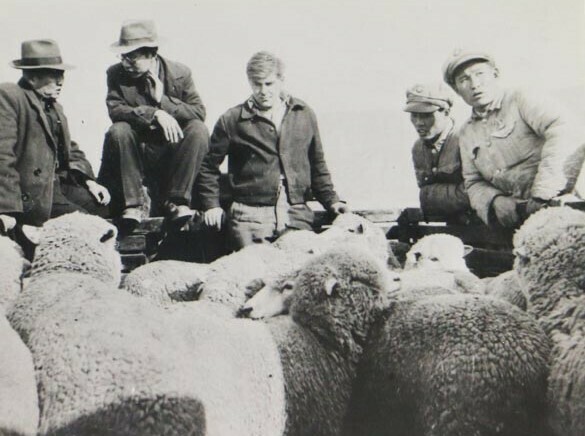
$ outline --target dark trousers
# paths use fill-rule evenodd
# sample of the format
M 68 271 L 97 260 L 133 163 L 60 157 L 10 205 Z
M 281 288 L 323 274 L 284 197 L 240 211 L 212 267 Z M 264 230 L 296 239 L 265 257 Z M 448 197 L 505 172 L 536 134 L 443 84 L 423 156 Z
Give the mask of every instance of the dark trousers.
M 190 205 L 193 184 L 209 146 L 209 135 L 206 126 L 199 120 L 190 120 L 181 126 L 184 137 L 178 144 L 167 143 L 161 130 L 140 131 L 134 130 L 128 122 L 117 122 L 112 125 L 105 136 L 101 166 L 98 179 L 101 184 L 108 188 L 112 197 L 112 212 L 118 215 L 124 208 L 141 206 L 145 203 L 143 186 L 149 187 L 149 193 L 154 194 L 159 204 L 169 201 L 179 204 Z
M 56 176 L 54 182 L 53 195 L 51 213 L 51 219 L 69 213 L 77 211 L 88 214 L 96 215 L 106 219 L 109 215 L 109 210 L 108 206 L 100 205 L 86 187 L 81 186 L 75 181 L 69 178 L 63 178 Z

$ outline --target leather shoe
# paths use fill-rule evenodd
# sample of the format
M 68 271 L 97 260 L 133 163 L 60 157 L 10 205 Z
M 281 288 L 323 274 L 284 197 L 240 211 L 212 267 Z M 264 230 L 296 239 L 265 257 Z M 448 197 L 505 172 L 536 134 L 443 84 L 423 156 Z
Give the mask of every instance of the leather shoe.
M 125 209 L 121 215 L 121 220 L 128 222 L 139 223 L 141 222 L 142 218 L 142 212 L 139 208 L 135 207 L 129 207 Z

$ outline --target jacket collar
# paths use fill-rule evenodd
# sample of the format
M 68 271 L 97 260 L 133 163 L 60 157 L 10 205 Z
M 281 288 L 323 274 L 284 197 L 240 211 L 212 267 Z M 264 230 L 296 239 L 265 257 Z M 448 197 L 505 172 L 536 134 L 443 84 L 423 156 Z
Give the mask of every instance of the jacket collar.
M 20 78 L 18 84 L 23 90 L 32 107 L 37 113 L 42 126 L 50 141 L 52 148 L 56 149 L 57 143 L 52 133 L 42 105 L 41 97 L 37 93 L 24 78 Z M 63 121 L 64 115 L 58 104 L 56 102 L 55 108 L 59 116 Z M 67 144 L 67 135 L 69 134 L 64 132 L 65 139 Z M 66 130 L 64 125 L 64 131 Z
M 476 120 L 483 119 L 489 116 L 490 113 L 500 110 L 502 105 L 502 102 L 504 98 L 504 91 L 501 89 L 499 93 L 490 104 L 488 104 L 486 108 L 480 112 L 473 108 L 471 116 L 471 120 L 475 121 Z
M 240 120 L 248 120 L 254 117 L 259 115 L 259 111 L 252 96 L 250 96 L 242 105 Z M 287 111 L 292 110 L 298 109 L 302 109 L 306 106 L 304 103 L 288 94 L 281 94 L 281 98 L 287 106 Z

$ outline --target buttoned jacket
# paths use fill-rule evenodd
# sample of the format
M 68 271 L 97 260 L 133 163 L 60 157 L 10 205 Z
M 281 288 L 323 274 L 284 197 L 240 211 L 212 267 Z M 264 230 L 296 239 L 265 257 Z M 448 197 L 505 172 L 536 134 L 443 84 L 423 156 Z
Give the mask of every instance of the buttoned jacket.
M 556 104 L 547 100 L 536 98 L 534 94 L 518 90 L 508 91 L 503 93 L 500 101 L 495 102 L 494 107 L 483 117 L 473 115 L 461 128 L 459 138 L 465 185 L 472 206 L 483 221 L 487 223 L 492 200 L 499 195 L 511 196 L 519 201 L 527 200 L 531 197 L 548 200 L 560 194 L 572 191 L 583 161 L 581 156 L 585 139 L 581 133 Z
M 0 85 L 0 213 L 22 214 L 22 222 L 39 226 L 50 217 L 53 194 L 53 183 L 58 162 L 57 146 L 59 140 L 53 137 L 50 127 L 39 98 L 23 78 L 18 84 L 6 83 Z M 59 168 L 59 172 L 75 170 L 83 174 L 85 178 L 94 178 L 91 166 L 75 142 L 71 141 L 67 120 L 60 104 L 55 102 L 54 106 L 61 122 L 62 132 L 63 160 L 64 168 Z
M 332 183 L 325 159 L 316 118 L 314 112 L 300 99 L 289 97 L 286 102 L 287 107 L 279 132 L 271 121 L 259 115 L 257 111 L 246 102 L 230 109 L 222 115 L 216 124 L 210 139 L 210 150 L 203 162 L 197 184 L 203 208 L 208 209 L 219 206 L 219 167 L 227 154 L 228 158 L 228 173 L 234 201 L 254 206 L 268 206 L 276 204 L 280 177 L 284 177 L 289 201 L 293 204 L 301 204 L 315 197 L 326 209 L 339 200 Z

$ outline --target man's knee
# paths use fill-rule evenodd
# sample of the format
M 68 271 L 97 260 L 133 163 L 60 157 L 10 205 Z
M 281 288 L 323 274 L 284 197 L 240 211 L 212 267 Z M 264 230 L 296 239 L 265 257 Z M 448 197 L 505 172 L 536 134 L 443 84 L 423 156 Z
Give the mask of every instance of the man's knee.
M 133 143 L 134 141 L 135 135 L 134 131 L 129 123 L 125 122 L 114 122 L 110 127 L 106 135 L 106 143 L 111 144 L 119 144 Z
M 193 119 L 186 122 L 182 129 L 183 130 L 184 138 L 192 142 L 196 145 L 207 148 L 209 141 L 209 133 L 207 128 L 205 124 L 201 121 L 197 119 Z

